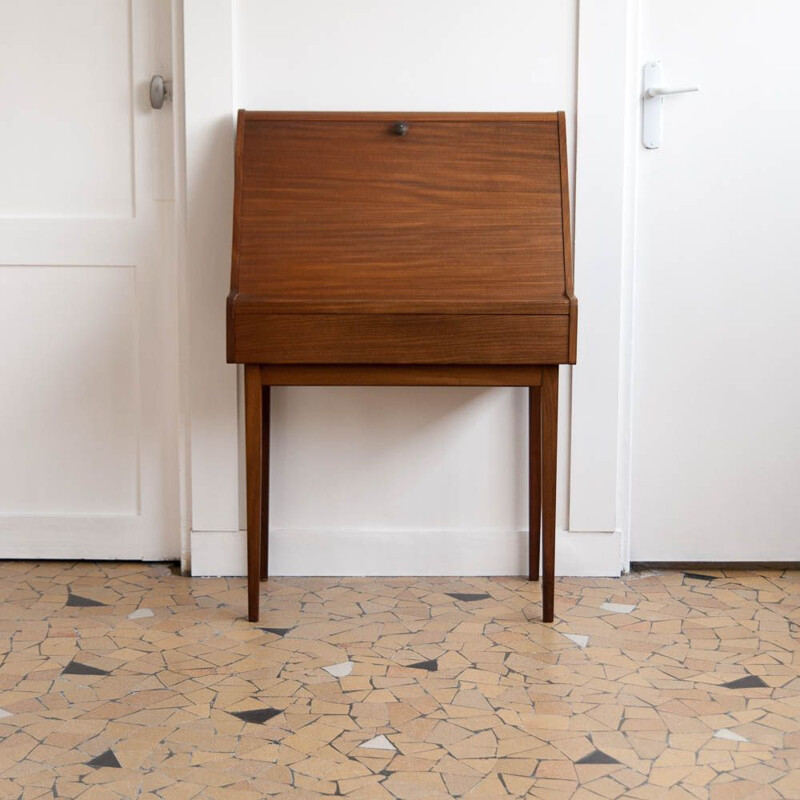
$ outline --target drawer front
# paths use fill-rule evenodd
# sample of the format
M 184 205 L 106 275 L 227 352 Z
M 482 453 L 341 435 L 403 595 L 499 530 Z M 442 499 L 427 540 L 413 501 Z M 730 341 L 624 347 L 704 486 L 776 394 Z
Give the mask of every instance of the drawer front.
M 233 361 L 238 363 L 317 364 L 555 364 L 568 362 L 569 315 L 356 314 L 270 314 L 249 310 L 233 314 Z

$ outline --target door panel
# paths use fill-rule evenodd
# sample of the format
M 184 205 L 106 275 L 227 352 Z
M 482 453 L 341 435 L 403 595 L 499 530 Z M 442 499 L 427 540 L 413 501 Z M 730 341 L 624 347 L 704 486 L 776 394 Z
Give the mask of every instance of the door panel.
M 0 507 L 6 513 L 38 514 L 111 513 L 135 514 L 138 510 L 138 388 L 135 271 L 132 267 L 0 267 L 0 341 L 8 343 L 0 352 L 0 452 L 13 456 L 0 459 Z
M 800 181 L 800 164 L 795 141 L 800 119 L 798 95 L 786 89 L 784 77 L 796 73 L 794 37 L 798 12 L 792 0 L 772 0 L 756 4 L 743 0 L 644 0 L 640 64 L 661 59 L 667 85 L 700 84 L 701 93 L 667 98 L 664 102 L 664 137 L 660 150 L 639 150 L 639 186 L 635 307 L 631 551 L 631 560 L 796 560 L 800 504 L 800 429 L 796 417 L 800 402 L 800 360 L 796 299 L 800 292 L 800 260 L 796 232 L 800 209 L 795 190 Z
M 4 33 L 0 50 L 0 94 L 9 106 L 3 115 L 0 154 L 0 216 L 14 217 L 130 216 L 133 211 L 132 142 L 131 15 L 128 0 L 12 0 L 3 3 L 2 22 Z
M 171 104 L 156 113 L 148 105 L 149 76 L 170 66 L 171 4 L 154 0 L 19 0 L 3 4 L 0 13 L 0 90 L 5 104 L 0 142 L 0 557 L 161 558 L 177 556 L 180 548 L 177 483 L 177 360 L 173 206 Z

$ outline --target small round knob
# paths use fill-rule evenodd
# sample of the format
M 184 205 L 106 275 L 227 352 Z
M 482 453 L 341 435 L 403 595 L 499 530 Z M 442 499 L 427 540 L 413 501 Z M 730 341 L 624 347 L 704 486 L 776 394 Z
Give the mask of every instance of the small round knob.
M 401 121 L 397 121 L 393 126 L 393 133 L 399 136 L 403 136 L 407 134 L 409 127 L 408 123 Z

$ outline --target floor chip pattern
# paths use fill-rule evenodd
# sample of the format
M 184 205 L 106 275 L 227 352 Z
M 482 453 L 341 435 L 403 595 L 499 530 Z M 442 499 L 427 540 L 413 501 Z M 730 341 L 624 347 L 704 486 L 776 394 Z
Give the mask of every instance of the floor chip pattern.
M 244 578 L 187 579 L 165 564 L 65 562 L 0 562 L 0 798 L 61 798 L 145 800 L 312 800 L 336 796 L 360 800 L 518 799 L 763 800 L 800 797 L 800 571 L 635 572 L 620 579 L 564 578 L 556 582 L 556 623 L 541 623 L 540 585 L 515 578 L 275 578 L 262 584 L 262 628 L 245 621 L 246 590 Z

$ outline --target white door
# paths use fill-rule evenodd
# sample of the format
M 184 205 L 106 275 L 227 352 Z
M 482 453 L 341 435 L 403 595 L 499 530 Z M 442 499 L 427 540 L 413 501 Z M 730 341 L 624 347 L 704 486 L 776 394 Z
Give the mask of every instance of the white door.
M 146 0 L 3 0 L 0 10 L 0 402 L 0 557 L 146 559 L 174 557 L 179 553 L 175 294 L 171 107 L 152 111 L 147 90 L 151 73 L 170 74 L 170 2 Z
M 676 561 L 797 560 L 800 556 L 800 321 L 800 246 L 797 239 L 800 222 L 800 96 L 795 89 L 798 74 L 796 37 L 800 16 L 795 0 L 642 0 L 640 71 L 645 62 L 661 60 L 666 85 L 700 84 L 700 93 L 665 98 L 662 148 L 646 151 L 637 140 L 639 183 L 635 280 L 631 516 L 631 560 L 636 561 Z

